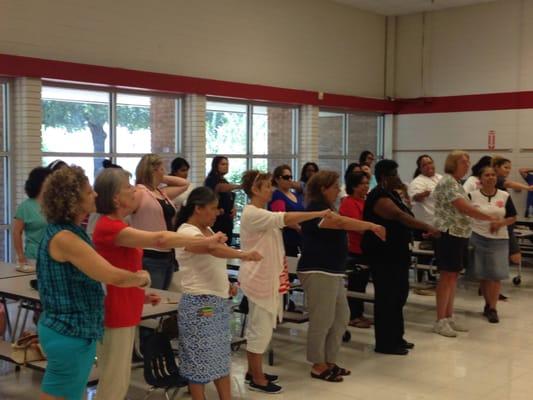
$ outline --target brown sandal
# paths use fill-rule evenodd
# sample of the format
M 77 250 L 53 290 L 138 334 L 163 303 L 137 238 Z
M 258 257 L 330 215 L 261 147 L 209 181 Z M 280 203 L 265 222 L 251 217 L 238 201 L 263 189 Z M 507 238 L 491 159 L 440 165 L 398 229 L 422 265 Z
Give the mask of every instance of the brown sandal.
M 339 365 L 334 364 L 332 367 L 332 371 L 336 373 L 339 376 L 349 376 L 351 373 L 351 371 L 344 368 L 337 366 Z
M 323 381 L 338 383 L 343 381 L 342 375 L 341 377 L 338 372 L 335 371 L 335 368 L 328 368 L 321 373 L 317 374 L 312 371 L 310 373 L 311 377 L 316 379 L 325 380 Z

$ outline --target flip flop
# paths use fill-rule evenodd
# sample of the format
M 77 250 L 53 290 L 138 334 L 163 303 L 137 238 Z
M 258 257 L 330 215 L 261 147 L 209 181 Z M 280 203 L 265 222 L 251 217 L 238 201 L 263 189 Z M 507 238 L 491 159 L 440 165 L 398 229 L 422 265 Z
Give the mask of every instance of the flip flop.
M 334 368 L 330 368 L 325 370 L 321 373 L 317 374 L 312 371 L 310 373 L 311 377 L 316 379 L 325 380 L 323 381 L 338 383 L 343 381 L 343 379 L 339 374 L 334 371 Z

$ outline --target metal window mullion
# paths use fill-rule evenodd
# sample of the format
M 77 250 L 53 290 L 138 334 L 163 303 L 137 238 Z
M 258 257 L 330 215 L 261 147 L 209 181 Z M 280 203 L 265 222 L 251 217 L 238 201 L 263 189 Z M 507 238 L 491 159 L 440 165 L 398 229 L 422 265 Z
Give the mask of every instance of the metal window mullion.
M 292 151 L 291 164 L 293 171 L 297 171 L 299 167 L 299 161 L 297 156 L 299 149 L 299 109 L 295 108 L 292 112 Z
M 343 113 L 343 123 L 342 144 L 342 161 L 341 166 L 342 170 L 345 170 L 347 166 L 349 154 L 348 153 L 349 149 L 348 148 L 348 142 L 349 118 L 347 113 Z
M 382 159 L 384 156 L 384 115 L 381 115 L 376 118 L 378 118 L 377 129 L 376 135 L 377 135 L 377 153 L 378 158 Z
M 178 97 L 175 101 L 175 150 L 174 148 L 176 154 L 182 154 L 182 138 L 183 130 L 182 99 Z
M 117 113 L 116 106 L 117 108 L 117 92 L 113 91 L 109 93 L 109 127 L 110 141 L 109 154 L 115 154 L 117 150 L 117 137 L 116 133 Z M 111 158 L 113 161 L 111 162 L 117 163 L 116 157 L 112 156 Z
M 246 110 L 247 116 L 246 121 L 247 121 L 246 125 L 247 141 L 247 148 L 246 161 L 247 169 L 252 169 L 253 167 L 252 163 L 253 155 L 253 105 L 247 104 Z

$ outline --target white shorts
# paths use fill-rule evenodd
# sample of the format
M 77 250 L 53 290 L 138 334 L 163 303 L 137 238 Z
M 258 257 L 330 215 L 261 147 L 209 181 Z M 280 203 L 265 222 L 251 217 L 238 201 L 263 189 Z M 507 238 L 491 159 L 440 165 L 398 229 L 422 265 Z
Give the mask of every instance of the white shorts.
M 263 308 L 255 304 L 251 301 L 249 301 L 249 308 L 246 331 L 247 351 L 256 354 L 263 354 L 267 349 L 271 340 L 276 323 L 276 317 L 271 313 L 270 313 Z

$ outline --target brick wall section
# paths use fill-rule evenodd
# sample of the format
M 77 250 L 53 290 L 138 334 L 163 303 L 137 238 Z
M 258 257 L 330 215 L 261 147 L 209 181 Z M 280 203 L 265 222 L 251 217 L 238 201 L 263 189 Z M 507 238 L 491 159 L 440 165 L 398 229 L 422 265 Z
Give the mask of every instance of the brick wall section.
M 320 157 L 331 156 L 342 156 L 343 140 L 343 121 L 344 117 L 343 114 L 332 116 L 323 116 L 319 117 L 319 151 L 318 149 Z
M 164 160 L 165 168 L 169 171 L 171 162 L 176 156 L 176 100 L 171 98 L 151 96 L 150 117 L 151 143 L 151 152 L 161 154 Z
M 300 168 L 305 163 L 309 161 L 317 161 L 319 152 L 318 139 L 318 117 L 319 111 L 318 107 L 309 105 L 303 105 L 300 110 L 299 133 L 299 145 L 298 149 L 299 163 Z
M 290 154 L 292 153 L 292 138 L 293 116 L 293 110 L 284 108 L 272 107 L 268 107 L 267 118 L 268 116 L 268 154 L 273 155 L 277 159 L 269 159 L 268 164 L 268 170 L 271 171 L 278 165 L 284 163 L 291 164 Z
M 40 166 L 42 161 L 41 144 L 41 126 L 42 120 L 41 115 L 42 111 L 41 100 L 41 80 L 33 78 L 16 78 L 14 85 L 13 95 L 14 119 L 12 141 L 12 152 L 13 156 L 12 165 L 14 169 L 12 187 L 15 193 L 13 208 L 25 199 L 24 185 L 30 171 L 36 166 Z
M 377 149 L 377 140 L 378 118 L 375 114 L 360 114 L 349 114 L 348 119 L 348 157 L 350 161 L 358 161 L 360 153 L 365 150 L 369 150 L 376 153 Z
M 36 166 L 40 166 L 42 161 L 41 146 L 41 114 L 42 110 L 41 103 L 41 80 L 34 78 L 17 78 L 14 82 L 12 93 L 13 95 L 13 112 L 11 115 L 15 118 L 11 123 L 12 134 L 11 149 L 12 159 L 11 161 L 13 182 L 11 182 L 11 186 L 13 193 L 12 213 L 14 214 L 16 208 L 26 197 L 24 190 L 24 185 L 30 171 Z
M 186 95 L 183 101 L 183 117 L 184 121 L 183 128 L 183 154 L 189 163 L 191 167 L 189 175 L 189 180 L 195 185 L 203 185 L 206 175 L 205 158 L 206 146 L 206 127 L 205 123 L 206 101 L 205 96 L 201 95 L 192 94 Z

